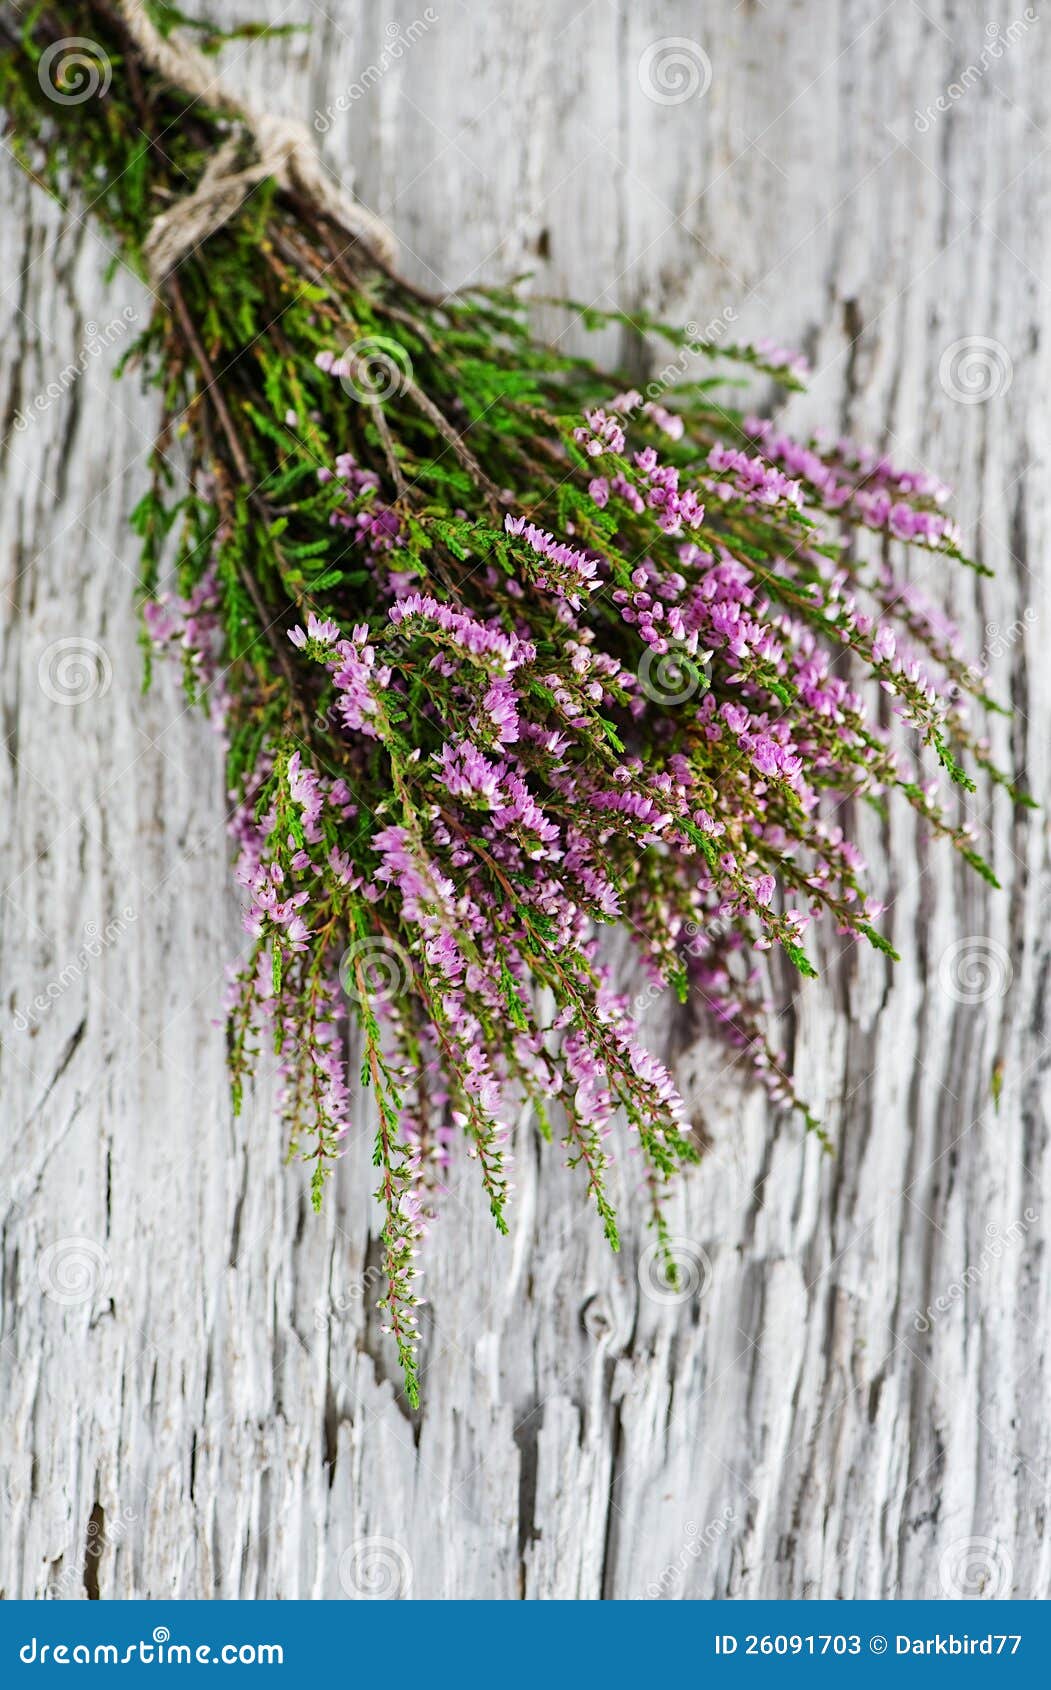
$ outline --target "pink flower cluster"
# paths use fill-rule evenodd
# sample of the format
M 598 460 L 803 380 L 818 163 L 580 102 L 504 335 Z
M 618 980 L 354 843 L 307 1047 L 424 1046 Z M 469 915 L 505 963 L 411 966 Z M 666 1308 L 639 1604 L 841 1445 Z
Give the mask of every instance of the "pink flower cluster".
M 814 447 L 799 443 L 778 430 L 770 420 L 746 417 L 743 427 L 747 435 L 762 444 L 763 458 L 772 464 L 779 464 L 806 483 L 827 510 L 838 511 L 849 506 L 861 522 L 872 529 L 885 529 L 899 539 L 932 547 L 960 545 L 959 527 L 945 513 L 909 502 L 914 497 L 942 502 L 949 495 L 946 486 L 925 472 L 897 472 L 887 460 L 874 454 L 863 454 L 849 442 L 840 442 L 839 455 L 826 456 Z M 853 473 L 848 473 L 849 461 L 853 460 Z

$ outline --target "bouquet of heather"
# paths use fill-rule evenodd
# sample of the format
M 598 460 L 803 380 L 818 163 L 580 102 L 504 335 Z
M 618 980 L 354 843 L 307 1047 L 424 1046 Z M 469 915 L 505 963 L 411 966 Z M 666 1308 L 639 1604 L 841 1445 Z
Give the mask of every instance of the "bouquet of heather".
M 897 793 L 980 872 L 992 876 L 938 797 L 939 777 L 968 786 L 967 759 L 1000 781 L 966 706 L 989 704 L 943 618 L 927 612 L 895 573 L 895 552 L 916 545 L 943 564 L 962 557 L 941 484 L 840 439 L 799 441 L 734 408 L 717 360 L 797 383 L 797 365 L 776 350 L 710 345 L 635 317 L 679 349 L 672 368 L 696 378 L 637 391 L 595 366 L 537 343 L 513 288 L 432 300 L 396 276 L 379 233 L 340 210 L 290 143 L 276 153 L 219 89 L 209 98 L 179 73 L 220 39 L 159 0 L 55 0 L 8 7 L 0 43 L 0 96 L 20 159 L 55 193 L 79 186 L 129 262 L 154 279 L 159 303 L 134 353 L 161 391 L 164 411 L 149 491 L 133 515 L 143 546 L 148 644 L 172 652 L 225 738 L 247 946 L 229 1001 L 229 1050 L 235 1105 L 265 1040 L 278 1051 L 291 1149 L 308 1163 L 318 1205 L 348 1123 L 347 1022 L 357 1020 L 375 1111 L 387 1326 L 417 1401 L 415 1255 L 450 1158 L 472 1156 L 501 1231 L 509 1189 L 509 1122 L 527 1105 L 544 1137 L 561 1139 L 613 1246 L 618 1238 L 606 1181 L 615 1129 L 633 1139 L 657 1236 L 664 1188 L 699 1151 L 672 1076 L 640 1043 L 627 1001 L 599 955 L 601 928 L 622 923 L 653 983 L 697 1002 L 750 1057 L 775 1103 L 803 1108 L 764 1032 L 756 953 L 776 947 L 809 976 L 804 933 L 817 916 L 886 950 L 857 851 L 837 819 L 845 803 Z M 174 586 L 158 592 L 161 561 L 173 562 Z M 891 700 L 889 728 L 876 718 L 879 689 Z M 609 316 L 573 307 L 589 325 Z

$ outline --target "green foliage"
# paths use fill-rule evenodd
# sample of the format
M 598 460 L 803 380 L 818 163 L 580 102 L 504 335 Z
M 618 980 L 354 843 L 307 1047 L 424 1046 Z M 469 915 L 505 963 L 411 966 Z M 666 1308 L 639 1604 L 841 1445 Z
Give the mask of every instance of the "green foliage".
M 669 1281 L 678 1273 L 662 1208 L 669 1181 L 700 1154 L 678 1116 L 658 1111 L 599 1000 L 597 962 L 530 893 L 543 849 L 502 861 L 486 796 L 468 793 L 452 819 L 433 798 L 432 774 L 448 737 L 471 735 L 496 758 L 502 748 L 482 708 L 491 665 L 453 642 L 437 622 L 393 626 L 386 613 L 407 582 L 535 648 L 520 677 L 522 709 L 566 739 L 556 772 L 535 757 L 528 771 L 545 813 L 572 824 L 606 870 L 656 980 L 686 1002 L 702 964 L 736 965 L 728 934 L 778 945 L 801 976 L 816 977 L 787 902 L 794 893 L 896 960 L 894 947 L 863 919 L 865 891 L 850 861 L 815 877 L 830 841 L 788 780 L 758 773 L 748 750 L 700 713 L 745 698 L 773 724 L 815 727 L 776 642 L 712 668 L 702 653 L 671 651 L 691 708 L 645 709 L 643 663 L 655 654 L 619 603 L 647 559 L 678 571 L 678 543 L 632 497 L 633 458 L 606 452 L 607 505 L 588 490 L 597 465 L 574 436 L 582 415 L 631 383 L 534 338 L 528 304 L 515 286 L 473 289 L 439 301 L 385 272 L 314 205 L 267 182 L 164 283 L 148 325 L 122 360 L 155 386 L 164 415 L 149 486 L 131 515 L 141 545 L 143 593 L 152 596 L 170 569 L 181 598 L 204 594 L 220 618 L 222 687 L 229 693 L 227 786 L 266 835 L 278 884 L 292 885 L 297 855 L 346 856 L 346 873 L 323 881 L 306 947 L 274 931 L 251 940 L 227 1034 L 234 1109 L 242 1108 L 268 989 L 296 1006 L 298 1035 L 276 1021 L 272 1040 L 288 1073 L 289 1154 L 307 1164 L 311 1204 L 319 1209 L 339 1151 L 339 1128 L 312 1057 L 311 1034 L 332 1010 L 324 958 L 342 953 L 374 1120 L 386 1324 L 395 1338 L 410 1404 L 419 1402 L 412 1194 L 435 1143 L 409 1144 L 402 1121 L 427 1088 L 427 1040 L 442 1048 L 444 1109 L 477 1165 L 495 1226 L 506 1233 L 508 1184 L 501 1136 L 469 1085 L 442 982 L 423 943 L 405 944 L 400 1063 L 393 1061 L 362 950 L 400 931 L 374 842 L 379 827 L 403 827 L 423 860 L 436 823 L 449 831 L 464 869 L 492 897 L 494 956 L 467 930 L 456 934 L 465 962 L 495 983 L 479 1019 L 479 1045 L 513 1062 L 517 1042 L 533 1043 L 552 1083 L 518 1078 L 545 1140 L 558 1133 L 612 1248 L 620 1246 L 604 1133 L 578 1104 L 560 1036 L 586 1040 L 634 1137 Z M 872 589 L 848 543 L 852 513 L 822 510 L 819 486 L 808 487 L 810 516 L 782 498 L 761 510 L 702 481 L 712 446 L 750 444 L 732 388 L 756 372 L 798 386 L 791 365 L 730 341 L 724 322 L 703 333 L 633 313 L 569 302 L 578 322 L 651 344 L 655 374 L 644 396 L 675 414 L 683 433 L 664 433 L 640 394 L 628 399 L 632 435 L 712 495 L 694 550 L 748 572 L 757 602 L 893 685 L 896 705 L 959 789 L 975 790 L 965 761 L 1029 805 L 959 712 L 933 715 L 922 686 L 879 662 L 830 577 Z M 15 156 L 63 203 L 80 188 L 120 258 L 138 271 L 153 219 L 197 184 L 230 126 L 138 62 L 130 75 L 123 37 L 105 0 L 52 0 L 0 15 L 0 95 Z M 607 575 L 575 631 L 607 657 L 610 679 L 593 692 L 566 657 L 567 640 L 536 549 L 503 528 L 507 508 L 604 559 Z M 970 837 L 844 697 L 835 723 L 861 798 L 885 815 L 884 793 L 897 792 L 992 885 L 998 884 Z M 335 708 L 334 656 L 320 636 L 295 653 L 286 636 L 312 613 L 345 629 L 366 625 L 374 653 L 397 681 L 380 690 L 366 734 L 348 735 Z M 566 796 L 583 771 L 647 797 L 646 780 L 673 755 L 689 769 L 690 808 L 667 834 Z M 115 72 L 106 98 L 67 106 L 48 99 L 37 72 L 45 46 L 70 35 L 98 42 Z M 733 977 L 734 1033 L 784 1103 L 829 1147 L 829 1139 L 765 1042 L 753 980 Z M 327 810 L 320 841 L 310 837 L 294 792 L 296 760 L 349 790 L 358 813 L 338 835 Z M 150 10 L 161 31 L 190 28 L 203 50 L 293 27 L 219 30 L 157 0 Z M 361 391 L 358 360 L 378 343 L 392 364 L 389 391 Z M 986 703 L 980 681 L 912 627 L 964 694 Z M 615 917 L 582 881 L 572 890 L 593 929 Z M 844 791 L 819 755 L 807 775 L 815 794 Z M 192 698 L 208 692 L 188 651 L 184 677 Z M 433 679 L 445 667 L 457 677 L 436 712 Z M 778 899 L 756 893 L 757 872 L 780 883 Z M 345 357 L 342 380 L 317 364 Z M 372 525 L 394 511 L 396 535 Z M 948 539 L 934 555 L 961 557 Z

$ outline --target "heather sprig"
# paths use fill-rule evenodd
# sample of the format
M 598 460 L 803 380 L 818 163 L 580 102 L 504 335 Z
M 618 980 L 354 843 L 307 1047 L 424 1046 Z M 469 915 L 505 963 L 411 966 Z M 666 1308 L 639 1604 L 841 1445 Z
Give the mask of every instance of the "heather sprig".
M 896 793 L 990 881 L 993 877 L 946 795 L 971 762 L 1021 795 L 993 764 L 973 711 L 990 705 L 949 624 L 900 575 L 906 548 L 920 548 L 932 576 L 964 558 L 942 484 L 839 438 L 797 441 L 733 403 L 742 371 L 799 385 L 800 361 L 777 349 L 691 344 L 705 375 L 645 395 L 591 363 L 538 342 L 517 288 L 476 289 L 439 301 L 401 280 L 307 199 L 269 183 L 169 277 L 131 359 L 157 388 L 163 411 L 149 489 L 133 516 L 142 543 L 147 644 L 172 652 L 224 738 L 247 950 L 230 986 L 229 1055 L 236 1108 L 266 1042 L 280 1067 L 290 1154 L 307 1162 L 316 1207 L 350 1126 L 347 1026 L 357 1024 L 373 1124 L 386 1287 L 380 1306 L 417 1402 L 416 1255 L 454 1157 L 474 1160 L 497 1228 L 508 1228 L 513 1127 L 525 1108 L 545 1139 L 557 1137 L 612 1246 L 619 1241 L 608 1176 L 617 1141 L 629 1145 L 658 1239 L 667 1187 L 700 1152 L 688 1111 L 668 1070 L 641 1042 L 630 1002 L 602 954 L 603 928 L 627 927 L 652 986 L 691 1000 L 750 1060 L 771 1098 L 823 1134 L 766 1037 L 760 952 L 779 950 L 802 975 L 814 975 L 804 936 L 819 918 L 891 955 L 848 823 L 853 802 Z M 0 55 L 0 95 L 21 161 L 54 193 L 79 192 L 136 269 L 154 216 L 195 186 L 225 131 L 222 113 L 187 101 L 149 69 L 105 0 L 18 6 Z M 71 106 L 52 101 L 38 73 L 44 49 L 72 35 L 96 42 L 114 72 L 105 97 Z M 684 345 L 676 329 L 578 306 L 589 327 L 624 320 Z

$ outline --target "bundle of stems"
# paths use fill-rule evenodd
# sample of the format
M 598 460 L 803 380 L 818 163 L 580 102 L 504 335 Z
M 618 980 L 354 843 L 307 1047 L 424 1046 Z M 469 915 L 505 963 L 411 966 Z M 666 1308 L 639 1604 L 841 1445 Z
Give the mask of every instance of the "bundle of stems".
M 692 998 L 750 1058 L 773 1100 L 810 1116 L 765 1034 L 759 953 L 775 947 L 811 975 L 802 937 L 816 917 L 890 952 L 843 820 L 853 802 L 900 797 L 987 879 L 971 835 L 938 795 L 971 761 L 1006 786 L 969 714 L 989 704 L 947 621 L 899 578 L 904 548 L 922 547 L 932 578 L 963 558 L 941 484 L 838 437 L 795 440 L 734 404 L 742 372 L 798 383 L 798 362 L 775 349 L 717 345 L 635 316 L 571 308 L 589 326 L 624 321 L 670 343 L 669 369 L 642 394 L 594 364 L 539 343 L 513 286 L 428 298 L 296 181 L 261 180 L 225 222 L 155 282 L 156 306 L 130 358 L 157 388 L 163 410 L 148 492 L 137 507 L 148 645 L 171 650 L 224 735 L 248 945 L 230 990 L 229 1057 L 236 1106 L 264 1040 L 279 1056 L 291 1153 L 308 1161 L 316 1206 L 348 1130 L 347 1025 L 357 1020 L 374 1112 L 385 1285 L 382 1303 L 414 1404 L 418 1395 L 416 1253 L 452 1157 L 474 1158 L 497 1226 L 506 1231 L 511 1123 L 525 1107 L 546 1139 L 558 1136 L 614 1247 L 618 1236 L 607 1176 L 617 1130 L 635 1154 L 646 1210 L 663 1241 L 662 1194 L 699 1145 L 669 1071 L 641 1044 L 630 1004 L 598 952 L 603 925 L 627 927 L 654 988 Z M 86 202 L 126 263 L 145 275 L 155 221 L 194 193 L 221 148 L 252 164 L 256 141 L 234 112 L 183 91 L 142 53 L 119 0 L 29 0 L 3 7 L 0 90 L 10 144 L 42 187 Z M 194 29 L 198 48 L 219 47 L 222 36 L 156 0 L 147 11 L 164 35 Z

